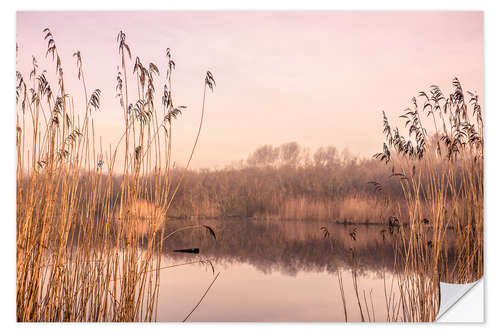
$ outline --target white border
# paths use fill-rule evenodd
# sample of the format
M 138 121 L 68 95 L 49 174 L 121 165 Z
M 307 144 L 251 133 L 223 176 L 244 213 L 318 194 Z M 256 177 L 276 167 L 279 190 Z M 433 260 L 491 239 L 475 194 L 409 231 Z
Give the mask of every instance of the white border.
M 486 242 L 485 257 L 486 311 L 485 319 L 487 323 L 479 326 L 490 329 L 499 324 L 498 308 L 494 305 L 498 291 L 498 283 L 494 282 L 499 270 L 497 260 L 493 259 L 499 243 L 495 238 L 500 235 L 495 207 L 499 199 L 499 166 L 498 148 L 500 129 L 500 106 L 498 100 L 500 52 L 498 42 L 498 31 L 500 31 L 500 18 L 497 1 L 442 1 L 431 0 L 407 1 L 347 1 L 339 2 L 314 0 L 302 1 L 293 0 L 283 1 L 259 0 L 240 2 L 227 0 L 195 1 L 186 0 L 182 1 L 172 0 L 161 2 L 143 0 L 134 2 L 127 0 L 108 2 L 92 0 L 73 2 L 60 0 L 48 2 L 29 0 L 13 2 L 3 2 L 1 11 L 2 51 L 0 55 L 3 66 L 1 81 L 2 104 L 0 130 L 2 147 L 0 204 L 3 227 L 1 234 L 1 241 L 4 260 L 4 268 L 1 277 L 2 298 L 0 312 L 3 329 L 55 331 L 70 330 L 93 331 L 115 330 L 135 331 L 139 329 L 157 330 L 194 331 L 206 332 L 207 329 L 215 329 L 219 332 L 254 332 L 255 329 L 269 331 L 278 329 L 301 333 L 305 329 L 324 331 L 359 328 L 384 332 L 388 330 L 401 330 L 401 325 L 381 324 L 366 327 L 362 324 L 257 324 L 110 324 L 65 325 L 61 324 L 15 324 L 15 143 L 14 85 L 15 69 L 15 19 L 17 10 L 134 10 L 157 9 L 235 9 L 239 10 L 260 9 L 285 9 L 386 10 L 481 10 L 485 12 L 485 75 L 486 79 L 485 124 L 486 136 L 485 201 L 485 238 Z M 469 325 L 446 324 L 430 325 L 413 324 L 404 326 L 405 330 L 423 329 L 428 330 L 440 330 L 444 328 L 459 332 L 475 329 Z

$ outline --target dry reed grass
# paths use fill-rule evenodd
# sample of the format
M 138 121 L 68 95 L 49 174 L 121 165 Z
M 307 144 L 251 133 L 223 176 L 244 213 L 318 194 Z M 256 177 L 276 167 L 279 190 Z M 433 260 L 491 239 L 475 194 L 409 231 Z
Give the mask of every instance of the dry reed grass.
M 483 147 L 484 143 L 482 111 L 477 94 L 468 92 L 469 101 L 459 81 L 456 77 L 452 82 L 453 91 L 445 96 L 438 86 L 431 86 L 430 93 L 422 92 L 418 95 L 423 99 L 423 106 L 419 107 L 417 99 L 413 98 L 411 107 L 400 117 L 405 118 L 409 136 L 403 137 L 398 128 L 391 128 L 384 112 L 384 132 L 387 140 L 381 153 L 375 157 L 392 164 L 392 174 L 400 179 L 409 215 L 409 228 L 401 228 L 402 245 L 398 249 L 400 255 L 398 259 L 400 275 L 399 284 L 401 294 L 405 296 L 404 319 L 410 321 L 431 321 L 435 319 L 439 306 L 439 282 L 469 283 L 478 279 L 483 275 Z M 422 113 L 432 120 L 434 133 L 425 128 Z M 449 258 L 448 243 L 454 244 L 454 256 Z M 451 237 L 447 230 L 452 230 Z
M 169 216 L 180 218 L 225 218 L 229 217 L 294 220 L 324 220 L 351 223 L 370 223 L 387 224 L 391 216 L 397 216 L 403 225 L 409 222 L 409 212 L 399 178 L 387 171 L 387 166 L 373 159 L 339 158 L 333 146 L 328 149 L 320 148 L 315 154 L 317 162 L 308 163 L 307 149 L 296 146 L 301 158 L 293 158 L 293 163 L 287 159 L 283 162 L 273 162 L 272 156 L 281 156 L 280 148 L 267 145 L 257 149 L 248 159 L 253 163 L 219 170 L 203 170 L 191 171 L 184 177 L 184 184 L 169 212 Z M 432 205 L 425 200 L 421 205 L 423 214 L 429 216 Z M 422 186 L 428 186 L 433 179 L 424 173 L 421 180 Z M 452 202 L 446 199 L 446 207 L 451 207 Z M 173 178 L 180 178 L 174 171 Z M 325 150 L 333 152 L 327 156 Z M 331 162 L 321 163 L 323 159 Z M 288 147 L 293 143 L 289 143 L 284 145 Z M 258 155 L 258 163 L 254 161 Z M 319 159 L 318 154 L 323 158 Z
M 246 165 L 236 168 L 230 168 L 219 170 L 201 170 L 189 172 L 184 179 L 184 184 L 169 212 L 169 216 L 183 218 L 248 217 L 268 219 L 324 219 L 342 222 L 365 223 L 385 223 L 389 216 L 396 214 L 398 201 L 403 204 L 401 191 L 396 179 L 387 177 L 387 169 L 375 160 L 345 159 L 331 164 L 306 164 L 300 163 L 293 165 L 289 163 L 281 166 L 263 166 L 253 167 Z M 381 198 L 369 182 L 372 178 L 384 183 L 384 192 L 388 197 Z M 373 204 L 378 208 L 370 212 L 367 206 Z M 385 204 L 386 212 L 381 211 Z M 174 172 L 173 177 L 178 178 Z
M 171 79 L 175 64 L 168 48 L 166 54 L 165 82 L 162 95 L 156 94 L 155 86 L 160 75 L 160 69 L 152 62 L 144 66 L 138 56 L 130 72 L 132 54 L 124 33 L 120 31 L 117 38 L 121 66 L 118 70 L 116 92 L 123 110 L 124 132 L 114 147 L 102 147 L 98 134 L 94 132 L 94 114 L 101 110 L 101 90 L 88 90 L 83 68 L 84 59 L 79 51 L 74 52 L 78 74 L 85 100 L 76 101 L 66 87 L 66 78 L 55 37 L 49 29 L 44 29 L 43 35 L 47 43 L 46 55 L 53 59 L 56 75 L 55 84 L 48 79 L 47 71 L 39 69 L 35 56 L 32 70 L 27 80 L 18 70 L 16 80 L 17 122 L 17 255 L 16 259 L 17 283 L 17 321 L 151 321 L 156 319 L 163 243 L 168 237 L 161 226 L 181 182 L 171 183 L 171 148 L 173 123 L 185 107 L 174 105 Z M 212 74 L 207 71 L 203 95 L 202 117 L 194 146 L 187 164 L 188 167 L 198 140 L 205 109 L 206 88 L 212 89 L 215 84 Z M 118 172 L 116 163 L 118 154 L 123 154 L 123 169 Z M 136 76 L 137 95 L 132 94 L 133 84 L 128 75 Z M 121 173 L 121 182 L 115 182 L 115 173 Z M 182 229 L 199 227 L 191 226 Z
M 459 80 L 455 78 L 452 83 L 453 91 L 446 97 L 437 86 L 431 86 L 430 93 L 422 92 L 418 95 L 425 101 L 420 109 L 416 98 L 412 98 L 412 106 L 401 117 L 405 119 L 409 134 L 405 138 L 397 127 L 392 128 L 383 112 L 385 141 L 382 153 L 376 154 L 376 158 L 391 164 L 392 176 L 398 178 L 404 195 L 405 203 L 396 216 L 391 217 L 389 226 L 397 232 L 390 232 L 395 250 L 394 267 L 397 281 L 392 280 L 388 287 L 384 272 L 387 321 L 406 321 L 413 322 L 434 321 L 439 309 L 440 295 L 439 282 L 468 283 L 483 277 L 483 204 L 484 200 L 483 185 L 483 148 L 484 144 L 482 111 L 477 94 L 468 93 L 471 98 L 467 101 Z M 356 253 L 356 227 L 352 232 L 352 280 L 361 321 L 371 321 L 375 316 L 375 311 L 368 306 L 365 291 L 362 296 L 358 289 Z M 348 316 L 342 276 L 338 274 L 337 278 L 346 321 Z M 434 126 L 434 134 L 427 130 L 420 113 L 426 113 Z M 376 189 L 382 193 L 383 186 L 377 182 L 372 182 Z M 330 237 L 328 230 L 323 226 L 324 237 Z M 407 218 L 407 225 L 399 223 Z M 335 247 L 330 239 L 332 251 Z M 383 233 L 384 242 L 387 236 Z
M 397 206 L 389 207 L 387 203 L 374 197 L 358 195 L 338 199 L 311 201 L 313 200 L 304 197 L 286 200 L 278 209 L 277 218 L 299 220 L 321 220 L 334 221 L 344 223 L 361 223 L 384 224 L 389 216 L 393 215 L 393 212 L 397 211 Z

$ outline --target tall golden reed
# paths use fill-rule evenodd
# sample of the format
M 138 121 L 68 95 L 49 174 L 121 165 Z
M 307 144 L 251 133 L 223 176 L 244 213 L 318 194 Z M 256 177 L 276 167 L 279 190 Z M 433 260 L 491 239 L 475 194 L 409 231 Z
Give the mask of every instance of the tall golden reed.
M 157 318 L 162 243 L 169 236 L 163 234 L 164 217 L 180 185 L 171 183 L 172 126 L 185 107 L 174 105 L 171 79 L 175 64 L 168 48 L 166 54 L 166 77 L 160 103 L 154 103 L 157 94 L 155 88 L 160 76 L 160 69 L 153 63 L 144 66 L 137 56 L 131 73 L 137 77 L 137 92 L 135 103 L 130 103 L 128 69 L 132 56 L 125 34 L 121 30 L 117 39 L 121 65 L 117 74 L 116 92 L 123 109 L 124 130 L 115 147 L 104 148 L 94 130 L 94 113 L 101 109 L 99 89 L 89 91 L 85 80 L 83 56 L 77 50 L 74 55 L 85 100 L 78 101 L 67 91 L 61 57 L 52 32 L 45 28 L 43 34 L 48 46 L 46 53 L 55 63 L 57 84 L 49 83 L 46 70 L 39 70 L 37 60 L 33 56 L 33 68 L 27 81 L 18 70 L 16 80 L 17 122 L 17 263 L 17 321 L 151 321 Z M 145 200 L 156 208 L 150 210 L 146 219 L 138 219 L 134 211 L 134 203 Z M 207 87 L 212 90 L 215 82 L 211 73 L 207 72 L 204 84 L 202 116 L 196 142 L 199 136 L 205 110 L 205 99 Z M 117 153 L 123 154 L 123 170 L 117 172 Z M 187 169 L 197 143 L 195 143 L 186 167 Z M 113 182 L 113 177 L 120 177 L 120 183 Z M 154 181 L 144 182 L 146 176 Z M 147 232 L 138 233 L 138 228 Z
M 392 176 L 399 177 L 409 215 L 409 228 L 400 228 L 402 245 L 398 247 L 401 277 L 399 285 L 401 294 L 406 296 L 403 309 L 404 319 L 410 321 L 431 321 L 435 319 L 439 305 L 439 282 L 467 283 L 479 279 L 483 273 L 483 149 L 484 144 L 482 111 L 477 95 L 468 91 L 467 96 L 457 78 L 452 81 L 453 91 L 445 96 L 438 86 L 431 86 L 429 93 L 421 92 L 418 96 L 424 100 L 421 107 L 413 97 L 412 106 L 400 117 L 406 120 L 408 136 L 404 137 L 396 126 L 392 129 L 384 112 L 384 133 L 386 137 L 382 152 L 374 156 L 392 165 Z M 428 130 L 424 124 L 426 120 L 431 123 L 432 130 Z M 447 251 L 447 244 L 453 244 L 453 251 Z

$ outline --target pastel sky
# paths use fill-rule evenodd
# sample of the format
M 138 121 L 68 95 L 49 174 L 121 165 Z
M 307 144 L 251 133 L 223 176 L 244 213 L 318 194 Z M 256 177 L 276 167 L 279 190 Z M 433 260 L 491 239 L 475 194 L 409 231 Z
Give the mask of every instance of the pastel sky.
M 46 44 L 41 31 L 48 26 L 53 33 L 62 59 L 69 88 L 76 99 L 83 101 L 73 52 L 81 50 L 88 89 L 100 88 L 103 94 L 102 110 L 96 114 L 96 132 L 101 134 L 104 147 L 116 143 L 124 128 L 122 111 L 115 96 L 116 70 L 120 60 L 116 40 L 117 32 L 124 30 L 134 58 L 138 55 L 143 63 L 153 62 L 165 70 L 165 49 L 171 47 L 176 65 L 174 76 L 175 102 L 189 107 L 176 125 L 174 158 L 181 165 L 186 160 L 197 130 L 202 99 L 204 72 L 209 69 L 214 75 L 218 86 L 207 98 L 207 112 L 198 148 L 193 161 L 193 167 L 222 167 L 243 158 L 262 144 L 279 144 L 294 141 L 313 150 L 321 146 L 334 145 L 341 150 L 347 148 L 355 155 L 369 157 L 380 150 L 383 141 L 381 111 L 385 111 L 394 121 L 409 104 L 412 97 L 434 84 L 449 91 L 453 77 L 458 77 L 466 90 L 477 91 L 481 97 L 484 90 L 483 43 L 483 12 L 410 11 L 286 11 L 264 12 L 249 11 L 61 12 L 17 12 L 18 67 L 25 76 L 29 75 L 32 54 L 36 56 L 42 68 L 48 68 L 53 75 L 53 66 L 50 59 L 45 59 Z

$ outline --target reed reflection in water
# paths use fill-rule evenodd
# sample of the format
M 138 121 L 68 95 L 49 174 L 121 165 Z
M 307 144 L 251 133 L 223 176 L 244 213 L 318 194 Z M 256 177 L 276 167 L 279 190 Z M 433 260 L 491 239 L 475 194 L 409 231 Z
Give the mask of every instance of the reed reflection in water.
M 201 304 L 190 317 L 188 321 L 281 321 L 285 322 L 302 321 L 345 321 L 344 306 L 338 279 L 340 273 L 343 284 L 348 321 L 361 321 L 358 299 L 362 302 L 365 320 L 386 321 L 388 313 L 393 317 L 394 309 L 388 309 L 388 298 L 398 299 L 399 293 L 394 270 L 394 241 L 382 225 L 343 225 L 314 221 L 295 221 L 214 220 L 199 222 L 213 226 L 217 234 L 217 241 L 195 229 L 169 239 L 162 260 L 162 267 L 200 260 L 210 260 L 220 275 Z M 198 301 L 215 275 L 210 265 L 194 263 L 161 270 L 158 321 L 182 321 Z M 320 227 L 327 225 L 335 245 L 333 254 L 329 242 L 324 239 Z M 200 247 L 200 254 L 174 253 L 173 249 Z M 358 297 L 353 284 L 353 270 L 357 276 Z M 356 231 L 355 242 L 352 237 L 354 227 Z M 356 261 L 351 259 L 354 250 Z M 167 229 L 177 227 L 170 224 Z

